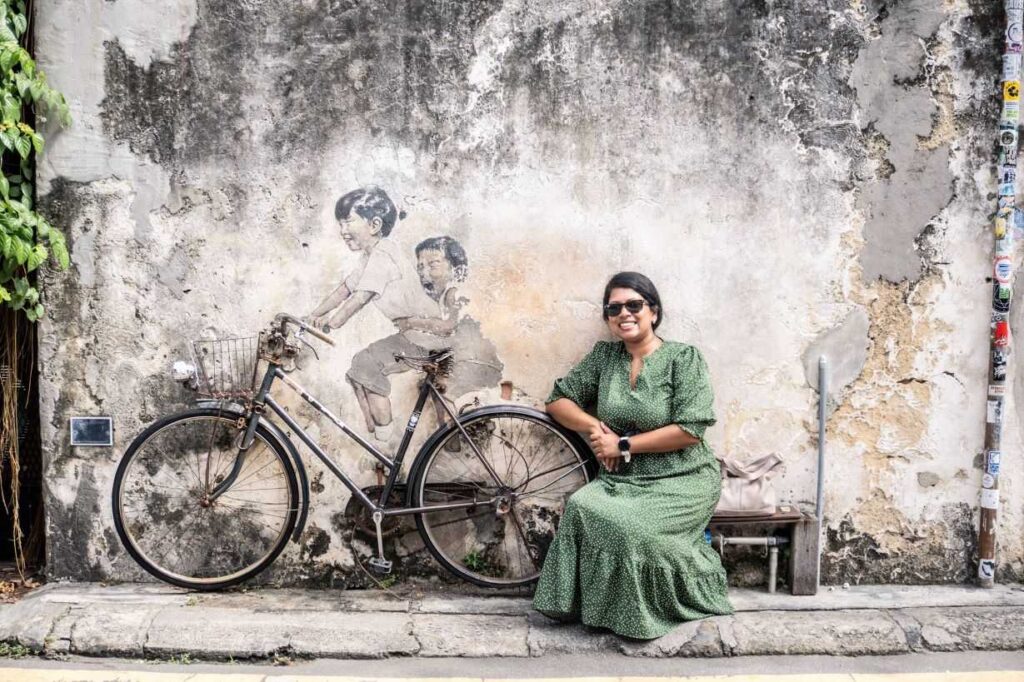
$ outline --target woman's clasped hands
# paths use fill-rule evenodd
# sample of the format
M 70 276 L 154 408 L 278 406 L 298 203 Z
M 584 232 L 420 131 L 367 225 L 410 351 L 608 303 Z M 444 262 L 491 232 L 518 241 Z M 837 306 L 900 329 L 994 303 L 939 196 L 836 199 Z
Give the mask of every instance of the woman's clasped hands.
M 603 422 L 597 422 L 589 432 L 590 446 L 601 465 L 609 472 L 614 472 L 618 470 L 622 459 L 622 454 L 619 449 L 619 435 L 614 432 Z

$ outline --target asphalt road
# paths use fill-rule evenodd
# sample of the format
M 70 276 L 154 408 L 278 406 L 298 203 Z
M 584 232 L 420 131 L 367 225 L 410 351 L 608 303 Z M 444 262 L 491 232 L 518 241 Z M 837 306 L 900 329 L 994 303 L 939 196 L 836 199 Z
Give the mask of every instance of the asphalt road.
M 964 652 L 861 657 L 791 656 L 702 659 L 639 659 L 618 654 L 532 658 L 443 659 L 399 658 L 380 660 L 344 660 L 280 661 L 281 664 L 159 662 L 123 659 L 70 657 L 62 661 L 33 658 L 0 659 L 0 682 L 130 682 L 134 681 L 171 682 L 260 682 L 282 682 L 288 678 L 327 677 L 346 682 L 368 682 L 379 679 L 459 678 L 473 680 L 511 680 L 551 678 L 592 682 L 601 678 L 651 678 L 653 682 L 669 678 L 680 679 L 751 680 L 762 682 L 906 682 L 964 682 L 974 680 L 986 682 L 1024 682 L 1024 652 Z

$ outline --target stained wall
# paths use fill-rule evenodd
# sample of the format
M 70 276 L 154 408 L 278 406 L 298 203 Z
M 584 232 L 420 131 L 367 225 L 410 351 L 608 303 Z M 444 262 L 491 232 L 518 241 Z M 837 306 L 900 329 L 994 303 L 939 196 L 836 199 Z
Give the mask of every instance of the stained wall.
M 51 132 L 40 172 L 41 203 L 70 237 L 72 270 L 48 274 L 40 356 L 49 566 L 52 578 L 140 579 L 112 529 L 109 493 L 117 457 L 144 425 L 190 398 L 166 373 L 191 340 L 252 333 L 280 310 L 306 315 L 358 264 L 333 219 L 336 199 L 359 186 L 381 186 L 405 214 L 390 239 L 414 263 L 416 245 L 428 237 L 451 236 L 466 252 L 465 313 L 479 328 L 473 352 L 489 361 L 478 381 L 511 380 L 521 401 L 533 403 L 604 334 L 598 311 L 603 283 L 613 271 L 637 268 L 655 279 L 666 303 L 665 336 L 700 346 L 713 372 L 719 423 L 707 435 L 717 450 L 743 459 L 777 450 L 787 463 L 779 484 L 783 500 L 811 509 L 815 493 L 817 357 L 824 353 L 832 365 L 823 579 L 827 582 L 964 582 L 972 576 L 985 406 L 995 140 L 1002 19 L 998 4 L 962 0 L 889 2 L 664 0 L 280 1 L 47 0 L 36 3 L 39 62 L 72 105 L 74 126 Z M 343 514 L 347 491 L 311 464 L 316 479 L 308 532 L 288 550 L 270 577 L 288 583 L 359 583 L 352 552 L 365 549 Z M 396 332 L 389 318 L 371 304 L 333 334 L 338 343 L 299 377 L 350 424 L 364 423 L 345 376 L 357 351 Z M 1024 568 L 1019 409 L 1010 394 L 1001 481 L 1000 578 L 1018 581 Z M 67 433 L 71 415 L 110 415 L 116 427 L 113 449 L 72 448 Z M 294 409 L 367 483 L 373 476 L 315 415 Z M 395 412 L 405 414 L 416 386 L 412 375 L 392 376 Z M 412 569 L 433 570 L 408 537 L 397 548 Z M 1018 393 L 1024 378 L 1012 365 Z

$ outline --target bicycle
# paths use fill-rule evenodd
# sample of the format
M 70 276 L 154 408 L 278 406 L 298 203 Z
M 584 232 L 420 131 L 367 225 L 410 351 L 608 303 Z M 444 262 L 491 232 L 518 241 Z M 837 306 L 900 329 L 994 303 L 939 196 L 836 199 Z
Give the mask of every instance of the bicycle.
M 596 459 L 582 438 L 538 410 L 516 405 L 483 406 L 457 415 L 443 395 L 444 379 L 454 365 L 452 350 L 445 349 L 417 357 L 396 354 L 394 358 L 423 373 L 418 396 L 395 454 L 390 458 L 354 431 L 290 377 L 304 344 L 317 354 L 305 335 L 335 346 L 331 338 L 293 315 L 281 314 L 259 336 L 193 342 L 195 366 L 177 375 L 202 396 L 195 407 L 159 419 L 135 438 L 117 466 L 112 493 L 115 528 L 126 550 L 145 571 L 169 584 L 197 590 L 224 589 L 255 577 L 278 557 L 289 541 L 299 541 L 309 510 L 309 480 L 295 443 L 269 415 L 274 414 L 370 512 L 376 536 L 376 554 L 368 562 L 373 573 L 387 575 L 393 563 L 385 557 L 382 525 L 393 516 L 412 515 L 425 545 L 442 566 L 456 576 L 483 587 L 519 587 L 535 581 L 569 494 L 596 477 Z M 382 486 L 363 491 L 269 393 L 280 381 L 368 453 L 387 474 Z M 404 504 L 392 504 L 402 465 L 428 398 L 442 408 L 445 418 L 419 450 L 410 469 Z

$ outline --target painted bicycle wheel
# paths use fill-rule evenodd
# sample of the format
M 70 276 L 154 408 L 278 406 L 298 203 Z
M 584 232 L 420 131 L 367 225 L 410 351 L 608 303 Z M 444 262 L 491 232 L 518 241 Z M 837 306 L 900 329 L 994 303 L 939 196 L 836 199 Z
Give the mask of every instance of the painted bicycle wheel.
M 417 457 L 412 470 L 409 505 L 440 508 L 416 515 L 417 524 L 425 544 L 436 559 L 454 575 L 484 587 L 513 587 L 535 582 L 569 496 L 596 476 L 596 459 L 580 437 L 534 409 L 511 406 L 498 406 L 478 409 L 461 417 L 458 425 L 451 425 L 435 434 Z M 444 509 L 443 505 L 459 505 L 453 509 Z
M 112 503 L 116 530 L 127 551 L 150 574 L 173 585 L 200 590 L 214 590 L 237 584 L 257 575 L 281 553 L 295 527 L 299 495 L 295 472 L 282 444 L 264 427 L 258 427 L 252 446 L 243 452 L 239 449 L 244 429 L 236 415 L 210 408 L 191 410 L 159 420 L 137 437 L 125 453 L 115 474 Z

